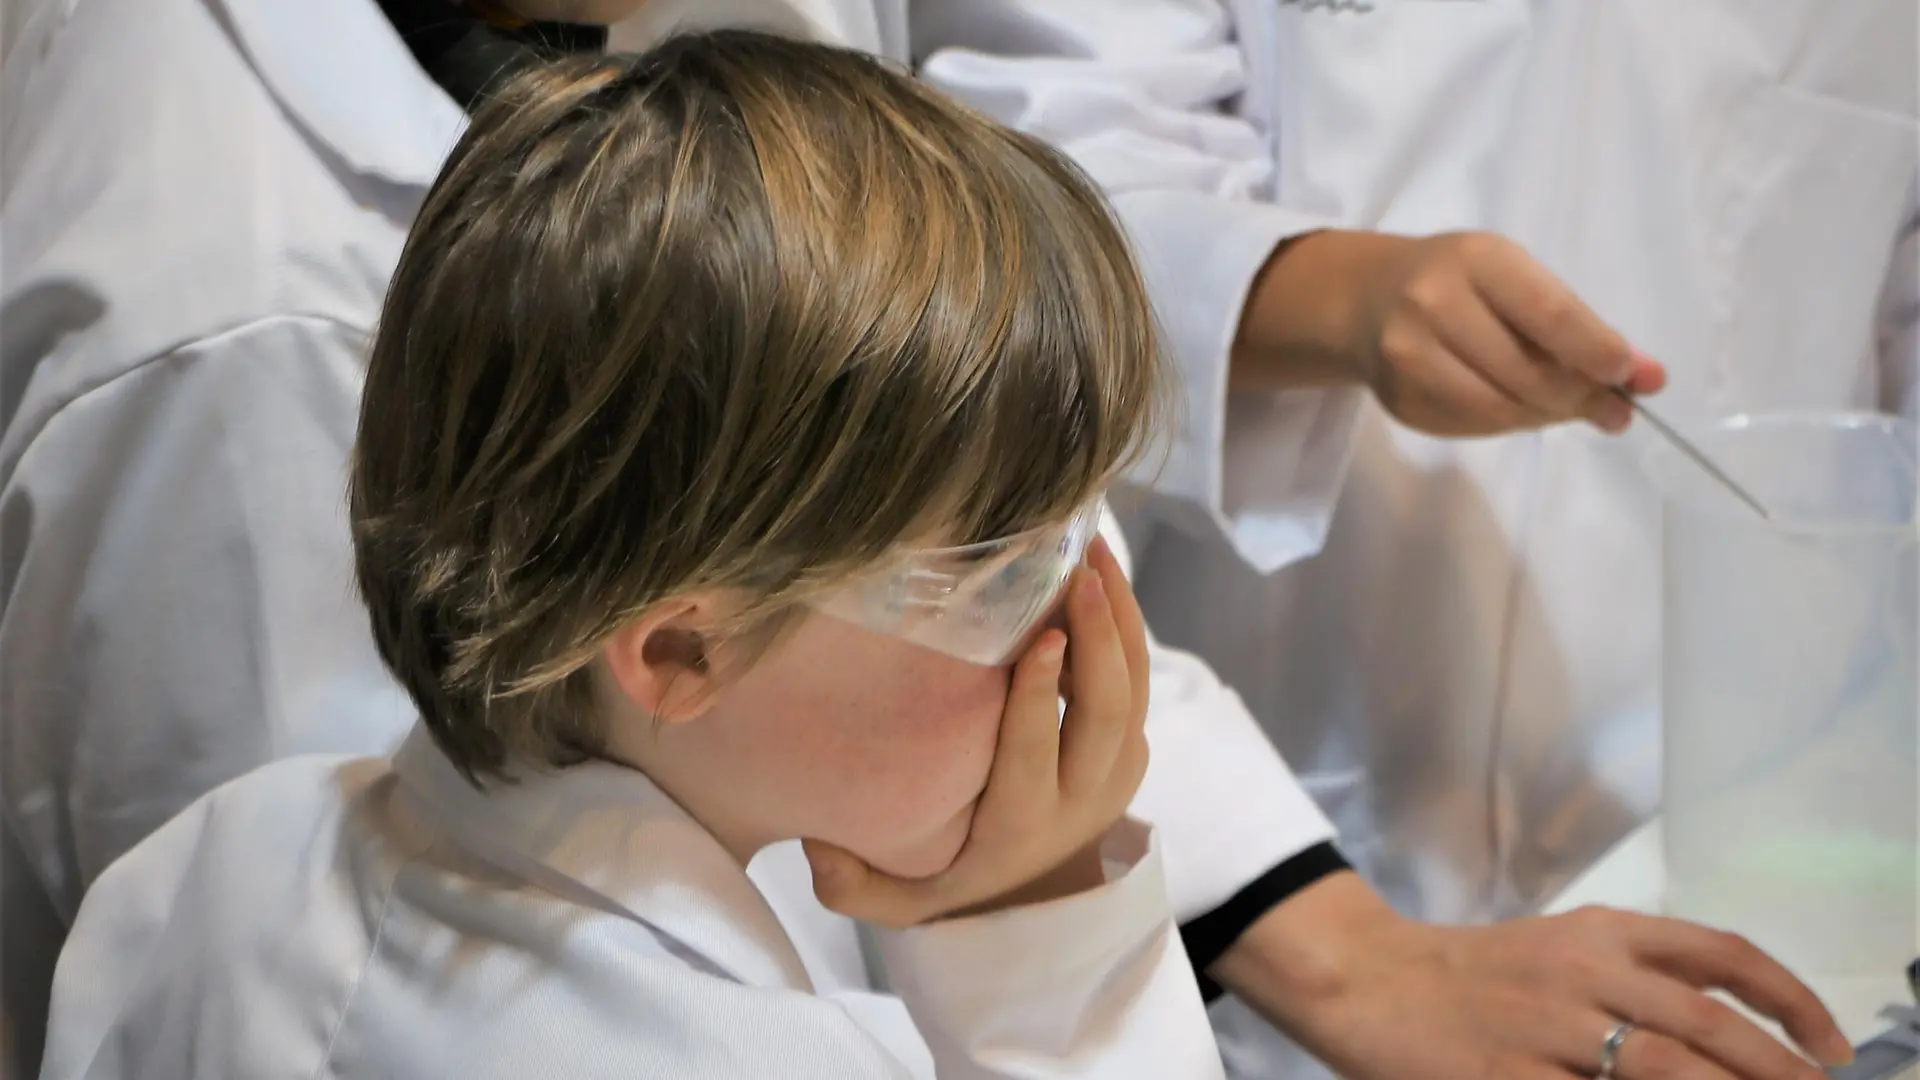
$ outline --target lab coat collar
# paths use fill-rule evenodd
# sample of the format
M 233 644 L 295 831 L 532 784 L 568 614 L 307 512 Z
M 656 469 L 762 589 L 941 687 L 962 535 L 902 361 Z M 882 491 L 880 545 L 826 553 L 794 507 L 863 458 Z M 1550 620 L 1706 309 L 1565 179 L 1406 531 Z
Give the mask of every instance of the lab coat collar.
M 431 183 L 467 122 L 464 112 L 417 64 L 374 0 L 207 0 L 219 13 L 223 11 L 233 34 L 263 81 L 289 115 L 357 172 L 409 186 L 425 187 Z
M 682 947 L 684 955 L 746 985 L 814 992 L 796 949 L 757 887 L 720 843 L 642 772 L 606 762 L 589 762 L 552 773 L 521 772 L 511 783 L 491 783 L 483 793 L 462 778 L 422 726 L 417 725 L 394 756 L 394 768 L 404 789 L 434 825 L 468 855 L 567 900 L 643 924 Z

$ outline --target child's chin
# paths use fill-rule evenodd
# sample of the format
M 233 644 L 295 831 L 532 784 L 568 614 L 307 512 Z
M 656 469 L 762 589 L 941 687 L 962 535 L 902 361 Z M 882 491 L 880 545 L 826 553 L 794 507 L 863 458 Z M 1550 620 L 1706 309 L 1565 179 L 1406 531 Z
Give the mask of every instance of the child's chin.
M 972 805 L 936 829 L 915 840 L 869 860 L 873 867 L 899 878 L 923 878 L 933 876 L 945 870 L 953 863 L 966 841 L 971 821 Z

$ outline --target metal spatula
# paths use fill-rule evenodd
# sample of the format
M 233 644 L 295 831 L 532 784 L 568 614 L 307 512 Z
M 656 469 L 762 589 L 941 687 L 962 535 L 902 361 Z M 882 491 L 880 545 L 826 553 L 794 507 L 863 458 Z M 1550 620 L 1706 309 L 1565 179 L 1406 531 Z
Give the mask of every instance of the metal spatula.
M 1762 503 L 1716 464 L 1691 442 L 1641 404 L 1628 389 L 1616 387 L 1613 392 L 1624 400 L 1671 444 L 1764 519 L 1772 521 L 1772 515 Z

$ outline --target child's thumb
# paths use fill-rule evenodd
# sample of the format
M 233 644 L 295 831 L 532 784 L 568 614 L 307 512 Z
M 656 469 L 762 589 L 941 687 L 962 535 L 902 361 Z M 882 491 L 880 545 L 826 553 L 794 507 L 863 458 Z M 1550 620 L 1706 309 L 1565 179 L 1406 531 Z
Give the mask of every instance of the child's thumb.
M 897 881 L 873 869 L 857 856 L 833 844 L 813 839 L 803 839 L 803 848 L 811 869 L 815 895 L 824 907 L 841 915 L 886 926 L 902 927 L 921 921 L 904 882 Z

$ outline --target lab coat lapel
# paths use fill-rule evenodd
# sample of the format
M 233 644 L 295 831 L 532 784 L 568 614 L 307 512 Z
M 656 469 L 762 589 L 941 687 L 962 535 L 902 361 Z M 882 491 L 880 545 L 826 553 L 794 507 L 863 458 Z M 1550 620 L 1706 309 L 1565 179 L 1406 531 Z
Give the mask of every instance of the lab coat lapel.
M 374 0 L 333 0 L 323 3 L 289 3 L 284 0 L 208 0 L 217 14 L 221 14 L 262 79 L 289 114 L 356 172 L 422 188 L 432 182 L 465 125 L 465 113 L 421 69 Z
M 701 826 L 640 771 L 604 762 L 590 762 L 553 773 L 520 772 L 512 783 L 494 783 L 484 793 L 467 784 L 422 728 L 415 729 L 395 756 L 395 770 L 407 792 L 437 828 L 471 856 L 562 899 L 643 924 L 667 940 L 686 960 L 747 985 L 814 992 L 803 964 L 770 907 L 736 860 Z

